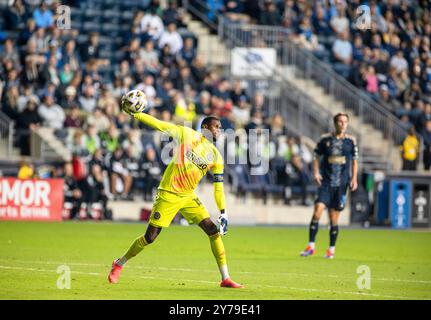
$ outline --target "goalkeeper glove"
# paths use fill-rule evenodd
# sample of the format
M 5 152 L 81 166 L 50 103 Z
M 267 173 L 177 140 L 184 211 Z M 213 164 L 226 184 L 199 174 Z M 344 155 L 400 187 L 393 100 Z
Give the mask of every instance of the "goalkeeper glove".
M 224 209 L 222 210 L 217 220 L 218 224 L 219 233 L 222 235 L 226 235 L 226 234 L 228 230 L 228 216 Z

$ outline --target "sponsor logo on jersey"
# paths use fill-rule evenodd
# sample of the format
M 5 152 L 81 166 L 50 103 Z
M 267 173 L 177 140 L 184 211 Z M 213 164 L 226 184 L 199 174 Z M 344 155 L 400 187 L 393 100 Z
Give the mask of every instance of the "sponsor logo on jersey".
M 206 170 L 208 166 L 204 159 L 203 159 L 197 155 L 192 151 L 191 150 L 187 150 L 185 154 L 185 155 L 187 158 L 189 160 L 199 168 L 202 170 Z
M 328 157 L 328 163 L 333 164 L 345 164 L 346 162 L 346 158 L 345 156 L 333 155 Z

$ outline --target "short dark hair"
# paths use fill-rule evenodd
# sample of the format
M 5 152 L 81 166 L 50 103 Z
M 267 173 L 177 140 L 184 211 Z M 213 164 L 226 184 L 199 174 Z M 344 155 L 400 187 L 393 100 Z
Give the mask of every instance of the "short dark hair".
M 203 126 L 208 126 L 210 125 L 212 121 L 220 121 L 220 119 L 218 117 L 214 116 L 208 116 L 204 118 L 201 124 L 201 128 L 205 127 Z
M 343 116 L 347 117 L 348 121 L 349 119 L 349 115 L 346 113 L 337 113 L 333 118 L 333 120 L 334 124 L 335 124 L 339 117 Z

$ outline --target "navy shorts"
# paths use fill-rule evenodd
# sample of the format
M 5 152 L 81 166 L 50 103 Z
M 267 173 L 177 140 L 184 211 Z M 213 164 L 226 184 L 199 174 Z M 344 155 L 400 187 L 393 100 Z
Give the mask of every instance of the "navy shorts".
M 318 189 L 317 198 L 314 203 L 324 203 L 328 209 L 333 209 L 338 211 L 342 211 L 345 208 L 347 196 L 347 191 L 348 185 L 344 185 L 339 187 L 334 187 L 322 185 Z

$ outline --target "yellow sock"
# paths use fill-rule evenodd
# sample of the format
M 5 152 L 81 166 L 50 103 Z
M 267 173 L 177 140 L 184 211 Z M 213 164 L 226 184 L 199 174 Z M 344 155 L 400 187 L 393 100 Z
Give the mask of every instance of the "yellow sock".
M 120 260 L 121 261 L 120 264 L 122 265 L 130 259 L 137 255 L 139 253 L 144 249 L 144 247 L 148 245 L 148 244 L 144 236 L 143 235 L 139 237 L 132 243 L 132 244 L 128 250 Z
M 214 256 L 216 260 L 223 279 L 223 280 L 229 277 L 227 266 L 225 251 L 223 243 L 221 237 L 219 233 L 216 234 L 209 237 L 212 251 Z

